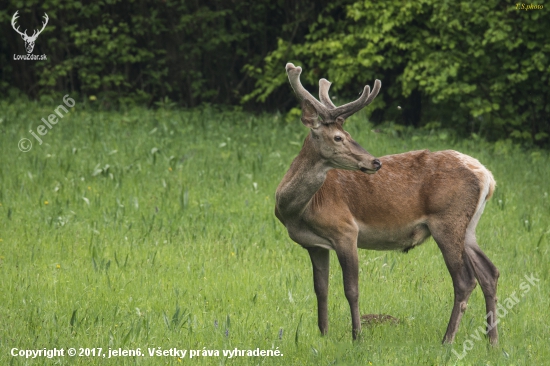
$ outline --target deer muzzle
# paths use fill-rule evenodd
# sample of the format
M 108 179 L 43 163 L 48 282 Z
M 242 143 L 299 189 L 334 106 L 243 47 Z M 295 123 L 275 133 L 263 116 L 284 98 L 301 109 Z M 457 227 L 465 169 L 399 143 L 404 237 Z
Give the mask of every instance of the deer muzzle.
M 382 165 L 382 164 L 379 159 L 374 159 L 368 163 L 361 162 L 357 165 L 359 165 L 359 170 L 365 173 L 370 174 L 374 174 L 379 170 L 381 169 Z

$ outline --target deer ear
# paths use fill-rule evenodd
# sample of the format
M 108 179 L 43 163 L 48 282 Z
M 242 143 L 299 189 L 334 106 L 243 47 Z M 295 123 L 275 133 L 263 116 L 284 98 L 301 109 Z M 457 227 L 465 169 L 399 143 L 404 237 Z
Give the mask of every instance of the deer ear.
M 304 99 L 302 103 L 302 113 L 301 120 L 303 124 L 309 128 L 318 128 L 320 124 L 319 119 L 319 115 L 313 104 L 308 100 Z

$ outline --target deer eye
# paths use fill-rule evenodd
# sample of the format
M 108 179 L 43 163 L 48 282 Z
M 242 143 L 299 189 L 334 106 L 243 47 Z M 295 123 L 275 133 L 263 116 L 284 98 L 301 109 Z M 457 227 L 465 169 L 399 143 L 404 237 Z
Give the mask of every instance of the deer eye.
M 341 142 L 342 141 L 342 137 L 337 135 L 337 136 L 334 137 L 334 141 L 339 142 Z

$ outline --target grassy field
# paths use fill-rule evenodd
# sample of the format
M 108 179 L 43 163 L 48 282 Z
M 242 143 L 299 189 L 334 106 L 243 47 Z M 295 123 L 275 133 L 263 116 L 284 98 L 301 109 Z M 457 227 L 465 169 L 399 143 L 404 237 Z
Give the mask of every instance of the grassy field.
M 523 151 L 509 144 L 488 144 L 478 139 L 458 140 L 446 132 L 417 131 L 388 126 L 375 133 L 362 115 L 351 118 L 346 127 L 353 137 L 375 156 L 420 149 L 455 149 L 476 157 L 492 171 L 498 184 L 495 196 L 487 206 L 477 230 L 479 244 L 500 270 L 499 302 L 514 296 L 519 298 L 499 323 L 500 346 L 492 349 L 476 331 L 484 322 L 484 300 L 479 286 L 474 290 L 453 346 L 440 345 L 449 318 L 453 300 L 451 280 L 435 243 L 431 240 L 409 253 L 360 251 L 360 312 L 389 314 L 400 319 L 400 323 L 364 326 L 361 340 L 352 343 L 349 308 L 343 292 L 341 272 L 334 253 L 331 257 L 331 285 L 329 297 L 329 335 L 319 336 L 310 262 L 307 252 L 291 241 L 274 214 L 274 190 L 299 150 L 307 131 L 297 119 L 289 124 L 281 115 L 255 116 L 209 109 L 186 111 L 132 109 L 125 112 L 100 112 L 80 101 L 43 136 L 36 131 L 62 99 L 37 104 L 0 102 L 0 365 L 99 365 L 259 364 L 266 365 L 550 365 L 550 326 L 547 318 L 550 307 L 550 160 L 547 152 Z M 12 351 L 65 348 L 65 357 L 27 359 L 11 355 Z M 223 350 L 279 350 L 280 356 L 224 356 Z M 144 356 L 97 357 L 99 347 L 106 356 L 110 350 L 140 350 Z M 188 350 L 186 356 L 149 356 L 149 351 L 174 349 Z M 17 145 L 20 138 L 27 138 L 34 144 L 29 152 L 21 152 Z M 540 279 L 525 290 L 526 274 Z M 69 347 L 85 356 L 67 356 Z M 42 145 L 29 133 L 30 129 L 42 139 Z

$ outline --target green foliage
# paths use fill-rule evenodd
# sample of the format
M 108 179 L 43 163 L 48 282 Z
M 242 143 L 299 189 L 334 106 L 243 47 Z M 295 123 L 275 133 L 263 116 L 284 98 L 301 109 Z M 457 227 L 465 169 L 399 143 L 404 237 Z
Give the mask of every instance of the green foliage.
M 280 39 L 276 50 L 266 57 L 264 67 L 252 69 L 257 80 L 257 89 L 248 96 L 262 101 L 286 82 L 283 65 L 290 60 L 304 66 L 303 80 L 314 86 L 320 77 L 326 77 L 334 83 L 332 93 L 340 99 L 341 94 L 347 98 L 356 97 L 358 88 L 379 78 L 384 82 L 382 92 L 370 109 L 378 111 L 372 116 L 377 120 L 396 120 L 416 124 L 439 120 L 444 127 L 451 127 L 467 134 L 477 132 L 493 139 L 512 138 L 516 141 L 541 144 L 550 143 L 550 45 L 547 40 L 550 29 L 550 13 L 546 10 L 518 10 L 515 4 L 505 4 L 497 0 L 491 0 L 479 3 L 469 2 L 424 0 L 415 2 L 389 1 L 379 2 L 359 1 L 346 6 L 346 16 L 336 21 L 329 13 L 342 3 L 327 8 L 326 15 L 321 14 L 302 43 L 293 45 Z M 423 112 L 414 119 L 414 110 L 421 108 Z M 403 105 L 403 112 L 396 108 Z
M 291 61 L 304 65 L 304 83 L 314 91 L 319 78 L 326 77 L 333 82 L 332 93 L 337 104 L 355 97 L 362 87 L 378 78 L 384 82 L 382 92 L 367 112 L 375 123 L 387 121 L 418 127 L 435 122 L 464 136 L 474 133 L 493 140 L 510 139 L 525 145 L 550 146 L 550 44 L 546 39 L 550 31 L 550 14 L 547 10 L 489 0 L 481 3 L 427 0 L 408 2 L 394 0 L 381 2 L 342 0 L 331 1 L 283 0 L 236 1 L 210 0 L 195 2 L 180 0 L 111 0 L 92 3 L 30 0 L 23 3 L 12 0 L 0 4 L 0 94 L 5 97 L 20 91 L 35 99 L 56 97 L 69 92 L 95 98 L 100 109 L 135 103 L 153 105 L 166 98 L 181 106 L 195 106 L 203 104 L 241 104 L 250 109 L 290 110 L 296 103 L 284 72 L 285 63 Z M 25 53 L 22 40 L 11 28 L 10 19 L 17 9 L 20 13 L 19 24 L 30 31 L 39 26 L 45 11 L 51 19 L 36 43 L 35 54 L 46 54 L 47 61 L 12 61 L 12 55 Z
M 275 47 L 275 34 L 290 38 L 301 35 L 305 20 L 314 16 L 316 7 L 323 7 L 324 0 L 313 5 L 306 1 L 242 1 L 208 0 L 197 2 L 178 0 L 153 1 L 149 0 L 112 0 L 88 3 L 56 0 L 46 2 L 30 0 L 23 3 L 13 0 L 0 5 L 0 19 L 3 28 L 0 37 L 0 68 L 4 71 L 0 76 L 2 92 L 9 87 L 15 87 L 34 97 L 68 91 L 97 96 L 104 108 L 135 102 L 150 105 L 166 96 L 188 107 L 203 103 L 238 104 L 242 96 L 253 88 L 253 80 L 243 70 L 243 64 L 256 65 Z M 40 26 L 44 12 L 50 17 L 49 23 L 37 40 L 34 54 L 46 54 L 47 61 L 11 61 L 12 54 L 24 54 L 22 39 L 11 29 L 10 20 L 17 9 L 20 13 L 19 24 L 30 31 Z

